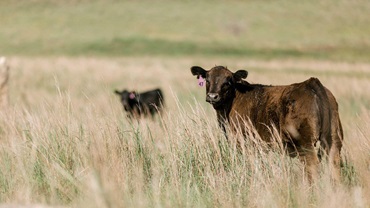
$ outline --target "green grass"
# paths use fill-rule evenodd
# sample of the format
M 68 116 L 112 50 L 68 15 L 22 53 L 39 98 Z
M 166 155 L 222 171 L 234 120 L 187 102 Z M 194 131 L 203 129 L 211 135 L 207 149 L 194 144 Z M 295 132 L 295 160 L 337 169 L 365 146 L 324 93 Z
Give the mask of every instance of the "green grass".
M 145 0 L 141 1 L 55 1 L 37 0 L 35 1 L 1 1 L 0 6 L 0 13 L 1 23 L 0 38 L 1 52 L 6 55 L 56 55 L 83 56 L 90 55 L 109 56 L 172 55 L 179 56 L 183 55 L 192 56 L 232 56 L 271 59 L 272 58 L 301 58 L 343 60 L 350 61 L 370 61 L 370 55 L 370 20 L 368 12 L 370 8 L 370 1 L 358 1 L 334 0 L 299 2 L 291 0 L 265 1 L 181 1 L 158 0 L 154 2 Z

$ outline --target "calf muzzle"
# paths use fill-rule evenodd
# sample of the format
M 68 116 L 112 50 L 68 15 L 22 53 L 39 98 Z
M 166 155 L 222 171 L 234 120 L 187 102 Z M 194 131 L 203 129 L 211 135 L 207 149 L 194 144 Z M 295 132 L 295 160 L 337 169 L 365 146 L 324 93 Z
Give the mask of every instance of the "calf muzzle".
M 216 103 L 220 101 L 220 97 L 218 93 L 208 93 L 206 97 L 206 101 L 210 103 Z

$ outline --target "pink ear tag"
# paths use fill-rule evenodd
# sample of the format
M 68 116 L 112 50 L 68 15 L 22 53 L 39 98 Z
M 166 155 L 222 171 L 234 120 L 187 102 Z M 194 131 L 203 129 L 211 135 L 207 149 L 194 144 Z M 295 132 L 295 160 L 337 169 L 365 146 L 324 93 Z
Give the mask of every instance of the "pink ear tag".
M 130 93 L 129 96 L 130 99 L 134 99 L 135 98 L 135 94 L 134 93 Z
M 205 79 L 201 76 L 199 76 L 198 81 L 198 85 L 201 87 L 203 87 L 205 83 Z

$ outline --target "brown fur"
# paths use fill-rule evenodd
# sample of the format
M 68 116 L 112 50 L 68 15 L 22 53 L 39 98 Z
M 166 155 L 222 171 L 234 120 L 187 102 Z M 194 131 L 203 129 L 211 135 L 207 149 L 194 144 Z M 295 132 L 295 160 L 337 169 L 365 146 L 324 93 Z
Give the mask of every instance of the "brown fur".
M 250 120 L 263 140 L 270 142 L 272 137 L 271 132 L 271 127 L 275 127 L 278 131 L 285 147 L 290 156 L 298 156 L 305 165 L 307 174 L 310 181 L 317 177 L 318 163 L 322 156 L 329 156 L 329 162 L 332 172 L 333 178 L 338 181 L 340 176 L 340 151 L 342 146 L 343 134 L 338 112 L 338 105 L 332 93 L 322 85 L 320 81 L 316 78 L 311 78 L 303 82 L 284 86 L 270 86 L 255 84 L 250 84 L 242 79 L 247 78 L 248 72 L 243 69 L 233 73 L 226 68 L 221 66 L 217 66 L 208 71 L 194 65 L 191 69 L 193 75 L 197 76 L 201 76 L 206 79 L 207 102 L 211 103 L 216 111 L 219 124 L 226 134 L 226 124 L 230 125 L 231 129 L 239 129 L 241 121 Z M 319 140 L 322 148 L 318 155 L 315 151 L 314 146 Z

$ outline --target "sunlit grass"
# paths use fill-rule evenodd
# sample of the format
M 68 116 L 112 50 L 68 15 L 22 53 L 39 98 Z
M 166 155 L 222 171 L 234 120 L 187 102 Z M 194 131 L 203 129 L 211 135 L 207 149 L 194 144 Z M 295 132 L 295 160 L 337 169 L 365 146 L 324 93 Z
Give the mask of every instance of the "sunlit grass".
M 52 206 L 95 207 L 264 207 L 276 206 L 281 207 L 365 207 L 369 205 L 369 159 L 370 143 L 369 139 L 370 111 L 368 104 L 368 73 L 355 65 L 316 62 L 317 67 L 323 67 L 319 71 L 311 69 L 313 62 L 266 62 L 223 59 L 219 61 L 233 69 L 248 65 L 250 69 L 248 81 L 269 84 L 286 84 L 316 75 L 337 96 L 345 135 L 344 147 L 342 153 L 344 164 L 342 171 L 342 182 L 337 185 L 332 184 L 326 162 L 321 165 L 321 175 L 314 187 L 310 189 L 304 176 L 303 165 L 296 159 L 292 159 L 282 154 L 279 148 L 266 150 L 265 145 L 250 135 L 246 140 L 239 136 L 231 137 L 228 142 L 218 127 L 213 109 L 204 101 L 204 88 L 200 88 L 190 73 L 190 66 L 197 64 L 208 68 L 218 62 L 212 59 L 185 59 L 128 58 L 116 59 L 88 58 L 15 58 L 10 58 L 11 74 L 10 90 L 11 106 L 0 116 L 0 202 L 8 204 L 47 204 Z M 114 88 L 128 88 L 140 91 L 160 86 L 165 93 L 166 109 L 164 116 L 130 123 L 126 118 L 118 98 L 113 93 Z M 332 67 L 338 67 L 345 72 L 347 67 L 351 70 L 363 73 L 365 78 L 343 76 L 330 72 Z M 288 64 L 297 67 L 295 73 L 283 69 L 275 69 Z M 244 148 L 237 148 L 237 140 L 245 144 Z M 258 71 L 262 65 L 264 70 Z

